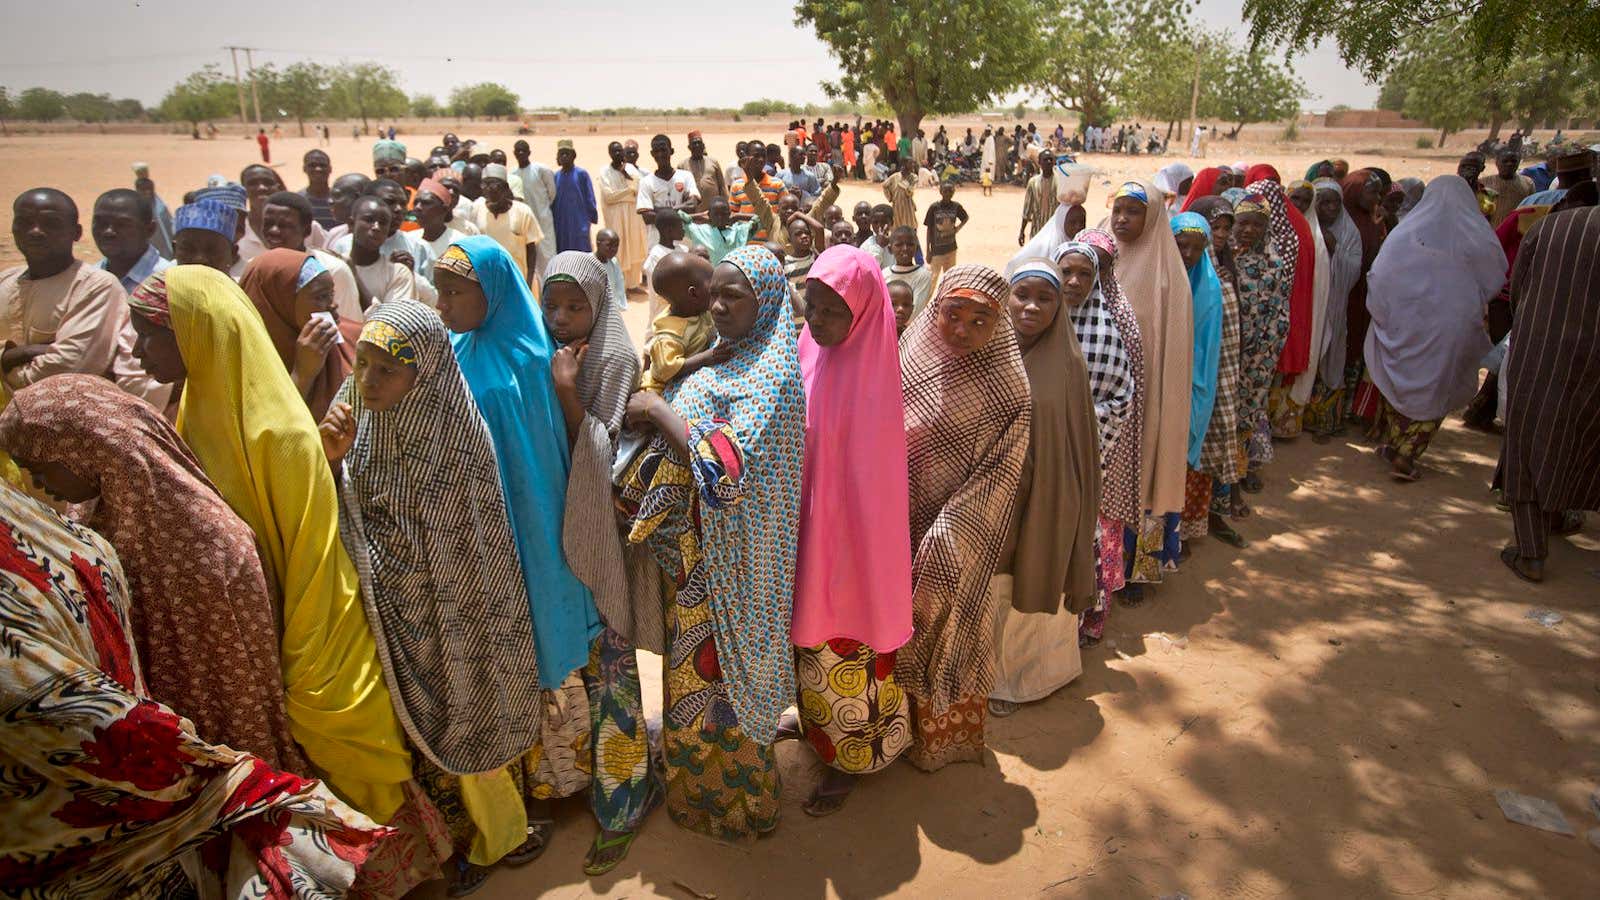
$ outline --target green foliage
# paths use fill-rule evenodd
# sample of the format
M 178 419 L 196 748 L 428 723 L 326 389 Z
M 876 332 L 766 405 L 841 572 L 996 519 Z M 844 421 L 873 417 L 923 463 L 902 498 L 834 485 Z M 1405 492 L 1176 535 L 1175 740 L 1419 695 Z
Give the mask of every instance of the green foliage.
M 1571 3 L 1564 0 L 1294 0 L 1245 0 L 1243 7 L 1253 46 L 1281 46 L 1291 53 L 1303 52 L 1324 39 L 1333 39 L 1343 60 L 1373 81 L 1391 69 L 1414 33 L 1440 24 L 1456 29 L 1468 54 L 1500 63 L 1508 62 L 1530 47 L 1555 55 L 1576 54 L 1592 57 L 1600 53 L 1600 5 L 1590 2 Z
M 411 115 L 420 118 L 435 118 L 444 114 L 444 110 L 432 95 L 426 94 L 415 94 L 410 101 L 410 109 Z
M 1434 146 L 1433 141 L 1431 138 L 1425 135 L 1419 135 L 1415 141 L 1415 147 L 1418 149 L 1430 149 Z
M 1405 74 L 1404 61 L 1396 63 L 1394 67 L 1382 82 L 1376 104 L 1378 109 L 1396 112 L 1402 112 L 1404 108 L 1407 90 L 1408 78 Z
M 451 113 L 471 119 L 481 115 L 493 118 L 518 115 L 519 110 L 519 96 L 506 87 L 490 81 L 476 84 L 461 86 L 453 90 L 448 105 Z
M 1234 136 L 1247 123 L 1281 121 L 1298 115 L 1300 101 L 1306 94 L 1304 85 L 1288 66 L 1252 50 L 1229 47 L 1226 53 L 1216 62 L 1221 68 L 1220 73 L 1203 78 L 1204 89 L 1202 115 L 1235 123 Z
M 402 115 L 409 109 L 408 99 L 398 85 L 399 78 L 394 70 L 376 63 L 347 63 L 331 71 L 325 111 L 330 115 L 342 117 L 361 118 L 365 130 L 371 117 L 390 117 Z
M 58 92 L 46 88 L 33 87 L 22 91 L 17 103 L 17 114 L 19 118 L 43 122 L 48 122 L 62 117 L 67 111 L 66 98 Z
M 162 118 L 173 121 L 186 121 L 196 125 L 202 121 L 229 116 L 236 107 L 236 94 L 234 85 L 230 79 L 225 78 L 216 65 L 208 65 L 191 74 L 168 91 L 157 109 Z
M 822 84 L 829 96 L 853 101 L 880 100 L 892 109 L 903 131 L 912 132 L 925 116 L 970 113 L 1030 80 L 1047 48 L 1039 39 L 1039 26 L 1052 7 L 1042 0 L 859 0 L 798 0 L 795 6 L 796 25 L 810 25 L 840 64 L 841 78 Z
M 93 94 L 85 92 L 80 92 L 63 97 L 66 117 L 85 123 L 101 123 L 115 121 L 124 121 L 142 118 L 145 112 L 143 105 L 136 99 L 113 100 L 108 94 Z
M 326 67 L 314 62 L 298 62 L 289 66 L 274 81 L 270 94 L 262 96 L 263 109 L 282 110 L 297 120 L 301 137 L 305 135 L 304 123 L 306 118 L 317 115 L 323 111 L 327 103 L 333 73 Z
M 1038 88 L 1052 103 L 1077 112 L 1085 125 L 1108 125 L 1119 115 L 1116 99 L 1123 86 L 1127 49 L 1138 23 L 1131 8 L 1113 4 L 1086 3 L 1065 5 L 1055 19 L 1047 21 L 1042 41 L 1051 51 L 1039 74 Z

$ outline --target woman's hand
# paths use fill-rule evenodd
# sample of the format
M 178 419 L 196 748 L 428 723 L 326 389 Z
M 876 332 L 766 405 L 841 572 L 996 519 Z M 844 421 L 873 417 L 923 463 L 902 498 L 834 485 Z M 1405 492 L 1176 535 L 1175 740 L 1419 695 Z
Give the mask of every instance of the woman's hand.
M 339 331 L 335 322 L 321 316 L 314 316 L 306 323 L 297 339 L 294 370 L 297 382 L 308 384 L 322 368 L 328 353 L 339 339 Z
M 351 406 L 346 403 L 337 403 L 328 410 L 318 429 L 325 453 L 331 463 L 338 463 L 347 455 L 356 436 L 356 420 Z
M 630 430 L 641 431 L 648 427 L 654 429 L 656 412 L 660 406 L 664 406 L 665 402 L 660 395 L 650 391 L 637 391 L 630 397 L 625 410 L 624 423 Z
M 551 365 L 552 378 L 558 391 L 576 391 L 576 382 L 587 348 L 587 339 L 567 344 L 556 351 L 552 358 Z

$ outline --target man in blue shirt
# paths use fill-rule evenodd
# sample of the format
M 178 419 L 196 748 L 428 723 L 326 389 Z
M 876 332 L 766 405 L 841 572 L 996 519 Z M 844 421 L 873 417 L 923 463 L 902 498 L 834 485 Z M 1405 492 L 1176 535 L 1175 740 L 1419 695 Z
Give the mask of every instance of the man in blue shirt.
M 800 148 L 792 148 L 789 152 L 789 167 L 781 172 L 779 176 L 786 187 L 799 193 L 802 205 L 810 205 L 820 196 L 822 188 L 818 179 L 806 171 L 803 166 L 804 156 Z
M 162 257 L 151 241 L 158 228 L 151 203 L 136 191 L 128 189 L 114 189 L 101 194 L 92 208 L 91 233 L 97 247 L 104 256 L 98 265 L 118 278 L 126 292 L 130 292 L 151 275 L 163 271 L 172 264 Z

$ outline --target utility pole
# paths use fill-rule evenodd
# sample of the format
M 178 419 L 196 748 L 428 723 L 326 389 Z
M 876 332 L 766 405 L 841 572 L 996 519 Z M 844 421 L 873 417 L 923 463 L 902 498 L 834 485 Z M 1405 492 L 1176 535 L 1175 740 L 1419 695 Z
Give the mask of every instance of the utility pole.
M 251 48 L 245 48 L 247 59 L 247 65 L 250 76 L 251 84 L 251 93 L 254 107 L 255 117 L 255 122 L 259 128 L 262 124 L 261 111 L 253 63 L 253 52 Z
M 230 52 L 234 71 L 240 111 L 240 121 L 242 126 L 247 124 L 247 115 L 242 83 L 237 58 L 237 47 L 226 47 Z

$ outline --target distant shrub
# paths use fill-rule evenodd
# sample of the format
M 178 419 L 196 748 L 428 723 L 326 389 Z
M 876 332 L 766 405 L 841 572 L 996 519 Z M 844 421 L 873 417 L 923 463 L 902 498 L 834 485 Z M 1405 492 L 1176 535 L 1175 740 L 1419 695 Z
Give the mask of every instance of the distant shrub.
M 1415 147 L 1418 149 L 1431 149 L 1434 145 L 1433 141 L 1430 137 L 1423 135 L 1425 136 L 1418 136 L 1415 141 Z

